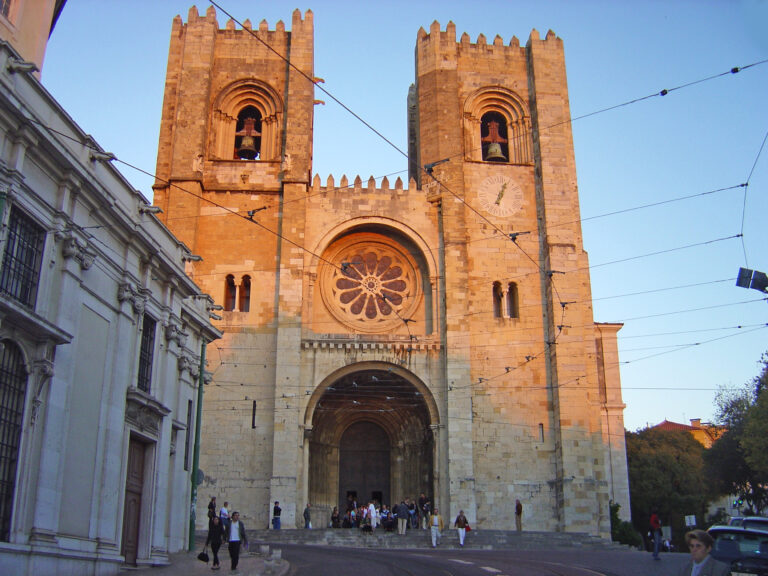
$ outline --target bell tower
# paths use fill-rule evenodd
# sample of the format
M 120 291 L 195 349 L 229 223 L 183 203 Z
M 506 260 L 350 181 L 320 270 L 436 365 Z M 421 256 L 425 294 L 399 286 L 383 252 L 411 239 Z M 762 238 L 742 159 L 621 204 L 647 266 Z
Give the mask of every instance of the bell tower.
M 313 24 L 311 10 L 303 18 L 298 10 L 293 13 L 292 31 L 287 31 L 281 20 L 272 31 L 264 20 L 255 30 L 248 19 L 239 30 L 232 19 L 220 30 L 214 7 L 210 7 L 203 18 L 192 6 L 185 25 L 179 15 L 173 21 L 158 153 L 157 178 L 154 187 L 155 203 L 163 208 L 164 218 L 178 237 L 196 254 L 207 252 L 204 211 L 211 209 L 209 204 L 201 203 L 200 198 L 219 199 L 234 210 L 254 211 L 253 194 L 276 198 L 298 185 L 306 187 L 311 170 L 313 110 Z M 226 239 L 215 238 L 216 247 L 225 248 Z
M 412 109 L 410 127 L 422 170 L 414 175 L 437 210 L 442 249 L 445 349 L 463 352 L 446 355 L 445 365 L 453 414 L 487 415 L 467 421 L 456 418 L 447 424 L 447 457 L 451 463 L 450 500 L 482 511 L 507 498 L 535 502 L 542 494 L 526 493 L 535 476 L 550 478 L 551 504 L 533 513 L 551 518 L 553 530 L 576 531 L 608 530 L 608 500 L 613 497 L 628 508 L 628 499 L 608 492 L 609 421 L 620 419 L 623 406 L 604 403 L 605 413 L 594 409 L 606 397 L 595 359 L 595 328 L 592 313 L 588 257 L 583 247 L 563 43 L 551 30 L 543 40 L 535 29 L 524 47 L 514 36 L 506 46 L 498 35 L 491 43 L 481 34 L 474 43 L 465 33 L 457 43 L 455 26 L 450 22 L 443 32 L 435 21 L 428 32 L 419 30 L 416 49 L 416 82 L 409 99 Z M 505 442 L 492 441 L 499 432 L 487 429 L 491 414 L 507 414 L 513 424 L 504 430 Z M 484 461 L 509 462 L 507 470 L 489 472 Z M 472 444 L 458 440 L 467 433 L 476 440 Z M 599 518 L 582 513 L 586 510 L 599 510 Z
M 271 29 L 265 20 L 254 29 L 248 19 L 240 27 L 231 19 L 220 29 L 213 6 L 202 17 L 193 6 L 185 24 L 178 15 L 172 25 L 153 202 L 162 208 L 161 219 L 196 257 L 187 263 L 187 272 L 222 308 L 224 338 L 208 351 L 209 365 L 226 366 L 224 383 L 215 382 L 208 392 L 200 466 L 207 473 L 222 472 L 217 488 L 245 509 L 261 512 L 269 499 L 292 503 L 283 507 L 283 522 L 291 522 L 295 514 L 298 466 L 295 446 L 301 443 L 297 413 L 272 410 L 274 399 L 297 396 L 301 324 L 303 239 L 306 223 L 306 197 L 312 165 L 314 40 L 312 12 L 293 11 L 290 32 L 281 20 Z M 236 461 L 219 458 L 224 444 L 237 454 Z M 224 473 L 233 466 L 239 473 Z

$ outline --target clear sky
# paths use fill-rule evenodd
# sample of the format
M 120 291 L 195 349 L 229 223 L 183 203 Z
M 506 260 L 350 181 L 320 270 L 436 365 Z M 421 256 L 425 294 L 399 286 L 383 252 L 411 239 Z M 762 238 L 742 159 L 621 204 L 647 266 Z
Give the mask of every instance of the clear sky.
M 760 293 L 733 285 L 740 265 L 768 272 L 768 147 L 757 157 L 768 130 L 768 62 L 597 114 L 592 113 L 768 59 L 768 1 L 544 1 L 465 0 L 368 2 L 318 0 L 306 5 L 273 1 L 220 0 L 221 6 L 238 20 L 267 21 L 271 30 L 281 18 L 289 30 L 293 8 L 313 10 L 315 27 L 315 75 L 326 79 L 322 86 L 402 149 L 406 151 L 406 95 L 414 76 L 414 49 L 417 31 L 437 20 L 443 30 L 450 20 L 475 43 L 480 32 L 491 42 L 498 33 L 507 45 L 514 34 L 524 44 L 535 27 L 544 36 L 549 28 L 564 40 L 585 246 L 590 256 L 595 321 L 625 323 L 619 337 L 626 428 L 633 430 L 662 421 L 712 420 L 716 388 L 740 386 L 759 373 L 759 358 L 768 348 L 768 304 Z M 192 0 L 69 0 L 50 40 L 41 81 L 74 119 L 108 151 L 150 173 L 154 172 L 171 22 L 178 13 L 186 21 Z M 324 182 L 327 176 L 406 178 L 406 159 L 320 92 L 315 97 L 328 103 L 315 109 L 314 170 Z M 125 176 L 151 200 L 152 178 L 118 163 Z M 229 18 L 218 12 L 221 28 Z M 203 14 L 210 4 L 200 3 L 197 8 Z

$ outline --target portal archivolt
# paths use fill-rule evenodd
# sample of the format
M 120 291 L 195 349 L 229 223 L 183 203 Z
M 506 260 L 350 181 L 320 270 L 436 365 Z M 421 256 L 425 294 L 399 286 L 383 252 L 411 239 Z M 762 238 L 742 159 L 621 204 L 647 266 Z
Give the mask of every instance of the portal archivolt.
M 315 509 L 329 511 L 335 506 L 345 509 L 348 494 L 354 494 L 360 503 L 373 498 L 389 505 L 407 497 L 414 497 L 422 492 L 431 493 L 433 489 L 434 443 L 432 431 L 437 423 L 437 413 L 433 398 L 424 385 L 409 372 L 393 365 L 371 362 L 348 366 L 331 376 L 315 392 L 307 413 L 309 436 L 309 499 Z

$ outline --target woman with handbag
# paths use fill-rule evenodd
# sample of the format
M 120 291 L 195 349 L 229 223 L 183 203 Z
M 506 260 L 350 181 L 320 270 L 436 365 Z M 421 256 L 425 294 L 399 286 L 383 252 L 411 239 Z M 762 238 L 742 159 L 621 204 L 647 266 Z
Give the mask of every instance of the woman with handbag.
M 220 565 L 218 555 L 219 550 L 225 538 L 225 531 L 224 526 L 218 517 L 214 516 L 211 520 L 206 541 L 206 546 L 210 544 L 213 555 L 213 559 L 212 570 L 220 570 Z

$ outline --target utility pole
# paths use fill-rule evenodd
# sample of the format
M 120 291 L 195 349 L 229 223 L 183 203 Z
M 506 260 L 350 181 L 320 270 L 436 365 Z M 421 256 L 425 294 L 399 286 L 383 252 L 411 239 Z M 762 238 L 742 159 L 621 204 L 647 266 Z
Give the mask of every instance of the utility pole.
M 207 344 L 203 338 L 201 346 L 201 356 L 198 383 L 198 390 L 197 407 L 195 423 L 195 433 L 191 479 L 191 492 L 190 515 L 189 538 L 189 551 L 194 551 L 195 547 L 195 536 L 197 493 L 199 469 L 199 458 L 202 416 L 202 410 L 204 390 L 205 367 L 206 363 L 205 357 Z

